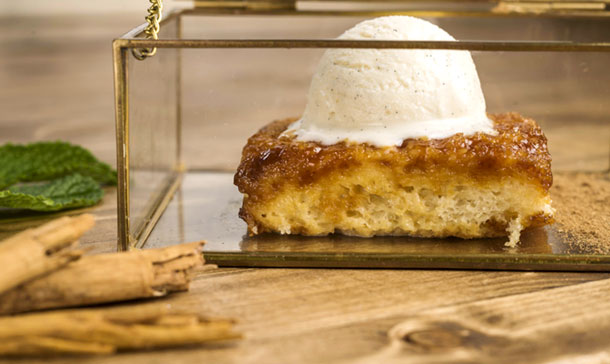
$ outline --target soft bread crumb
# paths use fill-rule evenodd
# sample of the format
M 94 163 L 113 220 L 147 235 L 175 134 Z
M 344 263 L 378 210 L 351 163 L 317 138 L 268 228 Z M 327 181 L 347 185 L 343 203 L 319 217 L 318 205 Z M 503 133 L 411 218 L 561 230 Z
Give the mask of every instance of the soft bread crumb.
M 512 220 L 509 224 L 507 230 L 508 235 L 509 233 L 509 240 L 505 244 L 505 246 L 510 247 L 516 247 L 520 240 L 520 235 L 523 228 L 521 221 L 521 217 L 519 216 Z
M 531 225 L 541 225 L 552 218 L 552 209 L 549 209 L 550 199 L 546 191 L 524 179 L 512 178 L 493 179 L 482 182 L 467 178 L 455 178 L 439 183 L 425 176 L 414 176 L 410 180 L 396 181 L 377 173 L 377 169 L 360 168 L 352 174 L 331 176 L 305 188 L 294 186 L 287 187 L 265 203 L 251 204 L 246 200 L 245 204 L 251 220 L 250 233 L 269 231 L 285 234 L 324 235 L 335 233 L 366 237 L 377 235 L 406 235 L 424 237 L 441 237 L 454 236 L 466 238 L 510 236 L 506 245 L 514 247 L 518 244 L 521 230 Z

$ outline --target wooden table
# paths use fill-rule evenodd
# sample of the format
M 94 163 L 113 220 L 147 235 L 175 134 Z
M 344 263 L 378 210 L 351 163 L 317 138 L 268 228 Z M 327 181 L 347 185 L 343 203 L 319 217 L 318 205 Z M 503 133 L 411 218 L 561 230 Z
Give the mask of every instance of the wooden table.
M 422 362 L 566 363 L 570 362 L 599 363 L 610 362 L 610 274 L 406 270 L 290 269 L 221 269 L 200 274 L 193 281 L 190 292 L 177 294 L 161 300 L 177 308 L 238 319 L 237 329 L 246 336 L 242 341 L 215 346 L 148 352 L 126 353 L 109 357 L 63 358 L 53 361 L 76 363 L 221 363 L 236 362 L 259 363 L 361 363 Z M 134 17 L 124 16 L 85 18 L 56 18 L 0 19 L 0 142 L 64 139 L 86 146 L 108 163 L 114 162 L 114 140 L 110 40 L 119 31 L 132 25 Z M 97 226 L 81 240 L 93 253 L 113 251 L 116 241 L 116 191 L 110 187 L 102 204 L 89 210 L 97 217 Z M 41 215 L 26 222 L 0 221 L 0 237 L 49 218 Z

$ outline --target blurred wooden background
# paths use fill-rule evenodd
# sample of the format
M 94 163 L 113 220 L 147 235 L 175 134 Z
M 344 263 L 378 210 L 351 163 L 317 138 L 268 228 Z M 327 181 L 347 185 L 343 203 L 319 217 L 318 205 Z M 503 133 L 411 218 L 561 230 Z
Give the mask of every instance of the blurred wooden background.
M 0 116 L 0 141 L 26 142 L 35 140 L 62 139 L 86 145 L 105 161 L 115 165 L 112 63 L 110 45 L 112 40 L 143 21 L 143 10 L 148 2 L 138 1 L 141 11 L 135 12 L 134 2 L 125 3 L 125 10 L 119 13 L 113 1 L 107 5 L 116 12 L 96 15 L 85 5 L 74 8 L 79 14 L 43 16 L 45 5 L 33 12 L 31 2 L 2 2 L 5 8 L 0 25 L 0 100 L 5 111 Z M 232 170 L 237 165 L 244 140 L 262 125 L 275 119 L 299 115 L 303 110 L 307 88 L 322 50 L 185 50 L 183 55 L 184 84 L 183 88 L 184 154 L 187 166 L 194 168 L 219 167 Z M 609 167 L 610 141 L 610 119 L 605 102 L 610 96 L 610 74 L 604 70 L 610 59 L 610 54 L 484 54 L 480 52 L 474 55 L 491 112 L 518 111 L 539 121 L 547 134 L 556 170 L 603 170 Z M 216 17 L 200 20 L 190 17 L 185 20 L 185 36 L 222 38 L 273 37 L 301 38 L 306 36 L 333 37 L 362 18 L 342 19 L 307 18 L 308 20 L 253 18 L 236 22 L 230 17 Z M 488 23 L 471 20 L 469 28 L 449 20 L 442 20 L 442 25 L 462 39 L 471 39 L 481 34 L 497 39 L 523 39 L 525 34 L 532 33 L 539 39 L 601 40 L 605 36 L 597 34 L 605 25 L 594 22 L 578 26 L 576 31 L 566 32 L 561 22 L 522 23 L 516 26 L 490 19 Z M 134 110 L 163 108 L 163 95 L 147 105 L 136 97 L 131 100 Z M 145 85 L 134 83 L 134 89 L 143 89 Z M 493 34 L 485 33 L 485 29 L 494 29 Z M 71 105 L 61 109 L 57 105 Z

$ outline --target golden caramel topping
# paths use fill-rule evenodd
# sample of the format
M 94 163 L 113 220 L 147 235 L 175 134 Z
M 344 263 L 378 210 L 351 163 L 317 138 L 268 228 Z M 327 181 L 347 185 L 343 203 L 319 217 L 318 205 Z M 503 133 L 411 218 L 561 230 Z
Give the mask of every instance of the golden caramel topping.
M 271 191 L 278 191 L 286 183 L 307 186 L 330 172 L 346 170 L 364 163 L 378 163 L 392 170 L 394 176 L 400 178 L 409 174 L 434 174 L 448 176 L 460 174 L 479 179 L 502 176 L 518 176 L 526 178 L 547 191 L 552 184 L 551 159 L 547 147 L 547 140 L 539 126 L 533 120 L 524 118 L 516 113 L 490 115 L 498 134 L 492 135 L 478 133 L 468 136 L 458 134 L 442 139 L 405 139 L 400 147 L 376 147 L 368 144 L 342 143 L 324 145 L 314 142 L 300 142 L 291 137 L 279 136 L 295 119 L 287 119 L 270 123 L 250 138 L 243 150 L 242 158 L 234 180 L 240 191 L 254 200 L 262 198 Z

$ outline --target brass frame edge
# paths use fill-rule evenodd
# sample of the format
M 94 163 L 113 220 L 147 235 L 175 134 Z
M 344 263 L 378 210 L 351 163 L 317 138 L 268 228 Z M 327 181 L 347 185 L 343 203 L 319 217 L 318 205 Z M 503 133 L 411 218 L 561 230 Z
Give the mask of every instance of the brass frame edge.
M 263 39 L 216 39 L 212 40 L 196 39 L 163 39 L 157 40 L 135 39 L 121 39 L 120 43 L 123 47 L 130 48 L 152 47 L 163 48 L 284 48 L 288 49 L 297 48 L 301 49 L 316 48 L 390 49 L 432 49 L 455 50 L 484 51 L 541 52 L 610 52 L 610 42 L 583 43 L 546 41 L 542 42 L 514 41 L 404 41 L 378 40 L 350 40 L 328 39 L 313 40 L 299 39 L 277 39 L 273 40 Z
M 121 41 L 115 40 L 112 45 L 113 51 L 114 88 L 115 106 L 116 151 L 117 155 L 117 222 L 118 236 L 117 251 L 126 251 L 129 247 L 129 147 L 128 143 L 129 139 L 128 96 L 127 48 L 122 46 Z
M 408 269 L 446 269 L 489 270 L 542 271 L 569 271 L 610 272 L 610 256 L 573 255 L 557 256 L 540 254 L 531 256 L 524 260 L 519 257 L 507 255 L 494 255 L 489 254 L 455 259 L 446 256 L 428 255 L 400 255 L 376 254 L 344 254 L 312 253 L 308 254 L 285 252 L 258 252 L 254 253 L 210 252 L 204 250 L 206 262 L 212 264 L 225 267 L 272 267 L 295 268 L 363 268 Z M 502 258 L 498 262 L 498 256 Z
M 182 49 L 178 47 L 176 57 L 176 104 L 176 116 L 177 128 L 176 133 L 177 141 L 176 160 L 181 169 L 184 169 L 182 158 Z M 177 16 L 176 22 L 178 40 L 182 38 L 183 25 L 181 16 Z
M 272 15 L 289 16 L 293 15 L 304 16 L 360 16 L 375 17 L 389 15 L 407 15 L 419 17 L 547 17 L 551 18 L 564 17 L 606 17 L 610 16 L 610 12 L 599 6 L 598 8 L 574 9 L 549 8 L 545 9 L 535 8 L 519 7 L 497 7 L 502 3 L 495 3 L 497 6 L 486 11 L 482 10 L 444 10 L 440 9 L 434 10 L 406 9 L 382 9 L 376 10 L 372 9 L 352 10 L 310 10 L 277 8 L 277 9 L 226 7 L 195 7 L 191 9 L 184 9 L 186 15 Z

